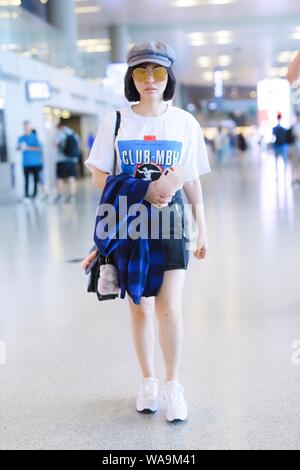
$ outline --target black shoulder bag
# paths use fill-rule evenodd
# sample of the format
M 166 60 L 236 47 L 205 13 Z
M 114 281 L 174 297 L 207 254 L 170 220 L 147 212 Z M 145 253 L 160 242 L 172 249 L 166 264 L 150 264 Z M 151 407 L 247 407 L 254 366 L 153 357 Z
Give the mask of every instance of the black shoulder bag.
M 88 276 L 89 274 L 87 292 L 96 293 L 99 301 L 110 300 L 114 299 L 119 296 L 116 294 L 101 295 L 98 291 L 98 282 L 100 275 L 100 267 L 105 264 L 114 264 L 113 259 L 111 255 L 107 257 L 102 255 L 98 251 L 97 255 L 86 269 L 85 271 Z M 120 111 L 116 111 L 116 125 L 115 127 L 114 142 L 117 137 L 121 122 L 121 115 Z M 114 146 L 114 156 L 113 175 L 116 175 L 117 167 L 117 153 Z M 90 253 L 98 248 L 95 245 L 91 248 Z

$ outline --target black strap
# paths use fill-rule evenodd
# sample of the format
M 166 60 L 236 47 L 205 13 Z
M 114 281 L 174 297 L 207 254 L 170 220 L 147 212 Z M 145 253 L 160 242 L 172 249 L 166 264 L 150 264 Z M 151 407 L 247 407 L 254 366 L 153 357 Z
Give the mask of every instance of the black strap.
M 115 132 L 114 136 L 116 141 L 116 137 L 117 137 L 121 122 L 121 115 L 120 111 L 116 111 L 116 121 Z M 113 175 L 116 175 L 117 165 L 117 153 L 114 144 L 114 162 L 113 171 Z

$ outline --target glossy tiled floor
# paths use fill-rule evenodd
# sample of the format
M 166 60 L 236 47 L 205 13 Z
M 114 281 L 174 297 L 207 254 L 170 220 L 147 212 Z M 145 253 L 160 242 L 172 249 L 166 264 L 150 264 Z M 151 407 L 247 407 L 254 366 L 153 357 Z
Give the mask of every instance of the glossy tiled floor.
M 265 157 L 261 161 L 235 162 L 203 178 L 210 245 L 209 257 L 200 263 L 192 259 L 187 276 L 184 301 L 185 345 L 182 366 L 182 378 L 190 411 L 189 422 L 179 425 L 166 424 L 163 402 L 160 413 L 152 416 L 135 413 L 135 395 L 141 380 L 130 335 L 129 311 L 126 300 L 99 304 L 92 295 L 85 294 L 85 278 L 74 260 L 82 257 L 89 247 L 98 195 L 90 189 L 89 179 L 81 185 L 79 201 L 73 205 L 38 204 L 34 207 L 18 206 L 0 206 L 0 235 L 1 249 L 0 288 L 1 292 L 0 339 L 6 343 L 6 365 L 0 365 L 0 449 L 241 449 L 300 448 L 300 365 L 292 365 L 293 342 L 300 339 L 300 190 L 293 192 L 281 171 L 276 183 L 273 158 Z M 164 374 L 161 355 L 157 346 L 157 373 L 163 386 Z

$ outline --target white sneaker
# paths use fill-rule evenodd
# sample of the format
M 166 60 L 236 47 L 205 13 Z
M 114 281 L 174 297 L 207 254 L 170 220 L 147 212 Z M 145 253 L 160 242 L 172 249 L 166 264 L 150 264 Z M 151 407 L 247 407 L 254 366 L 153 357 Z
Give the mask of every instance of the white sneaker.
M 167 407 L 167 420 L 171 422 L 176 420 L 182 421 L 186 420 L 188 415 L 188 411 L 186 402 L 184 398 L 184 389 L 177 380 L 167 382 L 165 389 L 164 397 Z
M 136 400 L 136 410 L 139 412 L 156 412 L 158 409 L 158 380 L 154 378 L 145 378 L 141 385 L 138 396 Z

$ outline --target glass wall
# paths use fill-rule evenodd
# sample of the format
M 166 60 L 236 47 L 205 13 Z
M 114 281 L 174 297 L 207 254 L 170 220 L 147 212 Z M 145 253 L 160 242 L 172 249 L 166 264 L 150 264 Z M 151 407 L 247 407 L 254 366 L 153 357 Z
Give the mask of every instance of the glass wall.
M 87 76 L 83 62 L 78 54 L 74 56 L 73 51 L 68 50 L 63 34 L 58 31 L 43 20 L 25 10 L 24 8 L 16 6 L 1 6 L 0 2 L 0 50 L 5 51 L 12 51 L 22 54 L 26 57 L 31 57 L 59 68 L 65 68 L 70 72 L 82 77 Z

